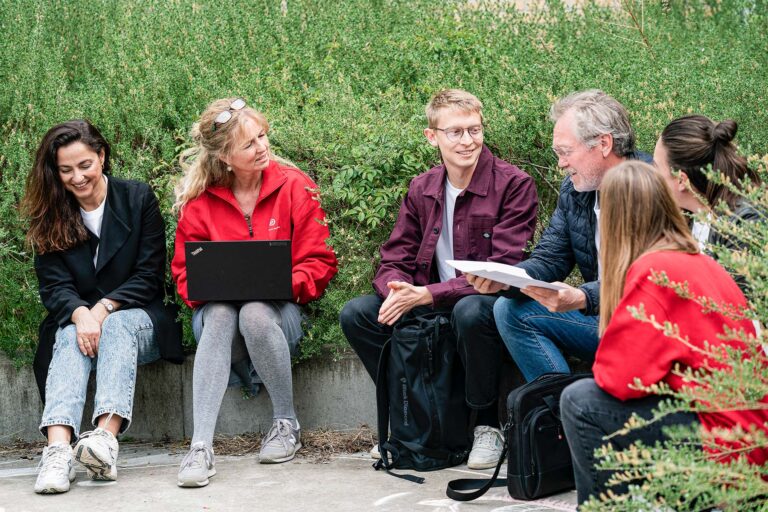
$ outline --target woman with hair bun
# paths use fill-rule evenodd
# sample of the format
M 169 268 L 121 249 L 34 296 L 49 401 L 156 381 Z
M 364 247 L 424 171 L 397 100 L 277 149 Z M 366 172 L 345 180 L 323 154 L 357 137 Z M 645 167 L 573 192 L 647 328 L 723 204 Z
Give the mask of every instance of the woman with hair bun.
M 273 405 L 273 425 L 261 443 L 260 463 L 276 463 L 291 460 L 301 446 L 299 425 L 294 407 L 290 358 L 302 335 L 300 306 L 320 297 L 337 270 L 336 254 L 326 245 L 329 232 L 313 181 L 289 162 L 272 155 L 268 137 L 269 125 L 263 114 L 247 106 L 241 97 L 213 101 L 190 131 L 196 145 L 183 154 L 181 159 L 184 175 L 177 190 L 176 208 L 180 211 L 172 270 L 179 294 L 193 310 L 193 330 L 198 343 L 193 374 L 193 414 L 194 430 L 190 451 L 182 462 L 178 475 L 178 485 L 184 487 L 203 487 L 215 473 L 212 443 L 218 413 L 228 383 L 231 365 L 250 361 L 264 383 Z M 188 298 L 185 250 L 186 241 L 237 240 L 280 240 L 291 239 L 293 301 L 214 302 L 202 303 Z
M 708 211 L 723 202 L 732 212 L 734 222 L 751 221 L 760 218 L 760 214 L 746 201 L 724 185 L 710 181 L 705 173 L 709 167 L 725 176 L 736 186 L 757 182 L 757 176 L 749 167 L 745 158 L 739 154 L 733 140 L 737 132 L 737 123 L 731 119 L 717 123 L 705 116 L 696 114 L 683 116 L 672 121 L 664 129 L 655 147 L 654 156 L 655 166 L 671 187 L 674 199 L 680 207 L 693 213 Z M 713 244 L 734 248 L 739 247 L 739 242 L 720 235 L 710 228 L 709 224 L 694 219 L 692 226 L 693 237 L 706 249 Z
M 165 230 L 157 199 L 148 185 L 110 176 L 110 146 L 95 127 L 85 120 L 72 120 L 53 127 L 45 135 L 37 151 L 34 166 L 27 179 L 22 208 L 30 223 L 27 239 L 35 253 L 35 266 L 41 301 L 49 313 L 39 328 L 40 338 L 34 364 L 36 377 L 45 405 L 40 430 L 47 438 L 34 491 L 43 494 L 67 492 L 74 477 L 73 457 L 86 467 L 89 478 L 100 480 L 116 480 L 118 444 L 115 436 L 130 427 L 137 366 L 161 358 L 182 363 L 181 326 L 175 321 L 178 311 L 174 304 L 165 304 Z M 89 376 L 94 369 L 97 377 L 92 420 L 95 430 L 79 433 Z M 73 454 L 71 440 L 79 439 Z

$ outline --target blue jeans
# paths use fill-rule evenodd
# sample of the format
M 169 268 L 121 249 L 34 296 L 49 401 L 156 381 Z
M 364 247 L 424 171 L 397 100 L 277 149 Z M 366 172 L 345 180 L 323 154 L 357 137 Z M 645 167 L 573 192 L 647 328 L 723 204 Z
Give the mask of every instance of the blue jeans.
M 105 318 L 102 326 L 97 357 L 92 359 L 81 353 L 77 342 L 75 325 L 71 324 L 57 330 L 52 359 L 46 383 L 46 402 L 40 427 L 41 433 L 45 436 L 49 425 L 60 425 L 72 427 L 75 438 L 79 437 L 79 430 L 82 418 L 90 372 L 96 369 L 96 388 L 92 421 L 95 427 L 98 416 L 111 413 L 123 418 L 120 433 L 128 429 L 131 420 L 137 365 L 159 360 L 160 354 L 154 338 L 152 321 L 143 309 L 135 308 L 116 311 Z
M 570 369 L 561 350 L 585 361 L 592 361 L 599 342 L 598 330 L 599 316 L 587 316 L 577 311 L 558 313 L 549 312 L 545 307 L 536 301 L 528 298 L 499 298 L 494 305 L 494 318 L 499 332 L 509 352 L 528 382 L 545 373 L 570 373 Z

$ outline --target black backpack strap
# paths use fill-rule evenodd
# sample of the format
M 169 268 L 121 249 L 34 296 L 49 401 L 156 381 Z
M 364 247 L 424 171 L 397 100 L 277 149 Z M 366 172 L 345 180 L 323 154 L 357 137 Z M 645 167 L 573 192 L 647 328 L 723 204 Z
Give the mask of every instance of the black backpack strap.
M 456 501 L 472 501 L 484 495 L 490 488 L 506 486 L 507 482 L 506 478 L 499 480 L 498 476 L 501 467 L 505 459 L 508 449 L 506 437 L 501 454 L 493 475 L 490 479 L 457 479 L 448 482 L 446 490 L 447 497 Z M 475 492 L 460 492 L 472 490 Z
M 391 345 L 391 340 L 387 340 L 383 346 L 379 359 L 376 383 L 377 419 L 377 429 L 379 448 L 384 467 L 388 468 L 389 453 L 384 447 L 388 439 L 389 419 L 389 407 L 390 403 L 387 385 L 387 378 Z M 394 452 L 392 456 L 397 456 Z
M 410 474 L 399 474 L 394 472 L 387 467 L 387 463 L 385 463 L 383 458 L 373 463 L 372 467 L 377 471 L 381 470 L 385 470 L 387 474 L 395 477 L 419 484 L 423 484 L 425 480 L 423 477 L 418 476 Z
M 409 481 L 421 484 L 426 480 L 422 477 L 408 474 L 398 474 L 391 471 L 393 463 L 399 458 L 399 453 L 396 447 L 388 443 L 389 416 L 389 407 L 390 403 L 387 385 L 387 378 L 391 347 L 391 342 L 389 339 L 383 346 L 379 361 L 376 381 L 377 415 L 378 445 L 381 458 L 373 464 L 373 468 L 378 471 L 384 469 L 389 475 Z M 390 463 L 390 454 L 392 461 Z

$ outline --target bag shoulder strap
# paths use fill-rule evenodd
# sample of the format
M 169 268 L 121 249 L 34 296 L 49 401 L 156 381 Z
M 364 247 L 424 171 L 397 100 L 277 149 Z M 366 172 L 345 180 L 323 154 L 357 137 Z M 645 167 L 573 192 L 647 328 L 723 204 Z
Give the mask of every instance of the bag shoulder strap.
M 446 490 L 447 497 L 456 501 L 472 501 L 484 495 L 491 487 L 501 487 L 507 485 L 507 478 L 502 479 L 498 479 L 498 475 L 508 450 L 508 446 L 505 435 L 505 440 L 501 454 L 496 466 L 493 476 L 489 479 L 457 479 L 448 482 Z M 462 491 L 474 490 L 474 492 L 462 492 Z
M 390 401 L 387 386 L 387 380 L 389 361 L 389 357 L 391 349 L 391 340 L 387 340 L 383 346 L 379 359 L 376 383 L 377 419 L 377 431 L 381 457 L 380 461 L 385 461 L 383 466 L 389 469 L 387 462 L 389 459 L 389 454 L 383 447 L 388 438 L 389 422 L 389 411 Z

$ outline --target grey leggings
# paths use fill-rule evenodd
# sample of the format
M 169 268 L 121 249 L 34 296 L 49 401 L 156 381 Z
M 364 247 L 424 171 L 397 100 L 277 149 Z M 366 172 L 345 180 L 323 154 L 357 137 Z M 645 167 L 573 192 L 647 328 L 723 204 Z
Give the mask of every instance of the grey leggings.
M 214 302 L 206 304 L 197 314 L 202 314 L 202 329 L 195 358 L 193 378 L 193 409 L 194 431 L 192 442 L 204 442 L 207 446 L 211 446 L 218 413 L 229 379 L 230 368 L 232 364 L 249 358 L 266 387 L 273 405 L 273 417 L 296 419 L 293 400 L 289 342 L 285 333 L 300 332 L 301 317 L 296 304 L 272 302 L 249 302 L 241 305 L 229 303 Z

